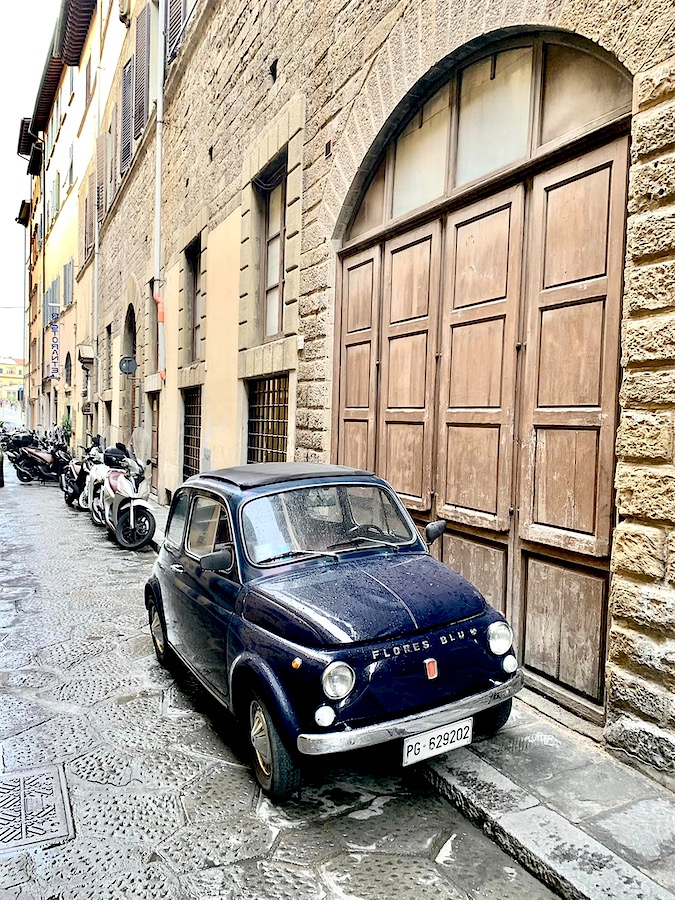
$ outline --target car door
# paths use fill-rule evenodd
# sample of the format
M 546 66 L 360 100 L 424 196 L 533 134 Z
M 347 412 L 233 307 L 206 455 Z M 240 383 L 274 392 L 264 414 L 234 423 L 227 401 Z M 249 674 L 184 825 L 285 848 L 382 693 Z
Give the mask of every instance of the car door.
M 180 616 L 186 645 L 187 660 L 201 677 L 224 699 L 228 693 L 227 634 L 240 584 L 236 571 L 236 562 L 229 573 L 203 570 L 199 562 L 203 556 L 226 547 L 233 548 L 231 522 L 228 508 L 223 500 L 207 493 L 201 492 L 194 497 L 184 544 L 182 563 L 184 570 L 176 582 L 182 589 Z
M 160 584 L 162 605 L 168 641 L 181 656 L 185 656 L 184 637 L 183 630 L 179 615 L 182 605 L 181 597 L 184 592 L 181 583 L 184 567 L 182 558 L 184 535 L 191 499 L 191 491 L 184 489 L 175 495 L 170 513 L 164 540 L 158 556 L 156 572 Z

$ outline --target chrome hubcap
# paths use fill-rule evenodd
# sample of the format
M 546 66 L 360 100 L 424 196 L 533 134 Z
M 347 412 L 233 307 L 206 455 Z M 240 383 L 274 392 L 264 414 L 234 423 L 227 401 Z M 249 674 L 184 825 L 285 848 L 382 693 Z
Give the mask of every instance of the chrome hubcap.
M 251 725 L 250 738 L 259 766 L 265 776 L 269 776 L 271 772 L 271 749 L 268 728 L 266 719 L 262 709 L 256 701 L 252 701 L 250 711 L 250 719 Z
M 154 641 L 160 653 L 164 653 L 164 641 L 161 621 L 156 607 L 153 607 L 153 610 L 151 622 L 151 633 Z

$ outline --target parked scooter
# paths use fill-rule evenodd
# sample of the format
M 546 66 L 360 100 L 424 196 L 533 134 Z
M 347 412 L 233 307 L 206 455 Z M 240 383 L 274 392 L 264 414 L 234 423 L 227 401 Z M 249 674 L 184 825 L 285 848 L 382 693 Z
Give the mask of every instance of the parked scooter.
M 146 467 L 137 458 L 132 447 L 128 450 L 124 444 L 118 442 L 115 447 L 106 449 L 103 455 L 107 471 L 104 475 L 101 488 L 96 483 L 90 493 L 92 498 L 91 515 L 95 522 L 100 517 L 114 535 L 119 544 L 126 549 L 141 549 L 151 541 L 156 527 L 155 519 L 147 500 L 151 486 L 146 476 Z M 89 480 L 95 476 L 93 468 Z
M 88 509 L 87 482 L 91 468 L 103 461 L 103 452 L 100 445 L 101 435 L 94 436 L 87 432 L 87 436 L 92 440 L 91 446 L 87 447 L 79 445 L 84 455 L 80 458 L 72 458 L 62 473 L 60 479 L 60 485 L 64 495 L 65 504 L 81 509 Z
M 13 464 L 18 457 L 22 447 L 34 446 L 38 447 L 38 441 L 35 433 L 22 430 L 9 431 L 5 430 L 0 438 L 0 442 L 8 458 Z
M 13 462 L 16 470 L 18 479 L 25 483 L 36 480 L 46 483 L 46 481 L 58 481 L 63 470 L 72 457 L 64 443 L 56 443 L 52 444 L 43 442 L 41 446 L 22 446 Z

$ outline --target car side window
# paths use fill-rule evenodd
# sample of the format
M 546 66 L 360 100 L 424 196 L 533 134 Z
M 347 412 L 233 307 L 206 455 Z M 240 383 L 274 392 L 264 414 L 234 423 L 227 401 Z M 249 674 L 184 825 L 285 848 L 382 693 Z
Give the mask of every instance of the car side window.
M 171 545 L 176 548 L 180 547 L 189 506 L 189 495 L 187 491 L 183 491 L 178 497 L 175 503 L 167 529 L 165 537 L 166 541 Z
M 232 543 L 232 537 L 228 517 L 225 508 L 221 506 L 216 533 L 214 547 L 214 552 L 222 549 Z
M 213 550 L 222 507 L 219 502 L 211 498 L 203 496 L 197 496 L 194 501 L 186 543 L 186 551 L 199 558 L 204 555 L 211 553 Z

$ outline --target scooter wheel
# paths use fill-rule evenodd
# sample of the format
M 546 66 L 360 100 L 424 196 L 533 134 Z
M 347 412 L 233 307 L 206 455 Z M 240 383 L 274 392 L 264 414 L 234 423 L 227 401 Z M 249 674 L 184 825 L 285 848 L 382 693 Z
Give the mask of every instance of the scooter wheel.
M 64 492 L 64 500 L 67 506 L 72 506 L 75 499 L 69 492 Z
M 17 468 L 16 470 L 17 476 L 20 482 L 25 483 L 32 482 L 33 478 L 31 474 L 22 469 Z
M 119 544 L 126 549 L 140 549 L 147 545 L 153 537 L 156 525 L 154 517 L 150 511 L 144 508 L 136 509 L 134 519 L 134 527 L 130 523 L 130 510 L 126 508 L 120 512 L 115 532 L 115 536 Z
M 105 524 L 102 507 L 102 504 L 97 497 L 94 497 L 89 511 L 93 522 L 98 526 L 101 526 Z

